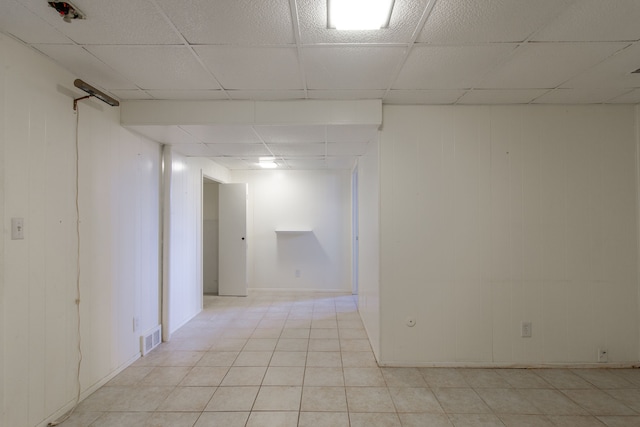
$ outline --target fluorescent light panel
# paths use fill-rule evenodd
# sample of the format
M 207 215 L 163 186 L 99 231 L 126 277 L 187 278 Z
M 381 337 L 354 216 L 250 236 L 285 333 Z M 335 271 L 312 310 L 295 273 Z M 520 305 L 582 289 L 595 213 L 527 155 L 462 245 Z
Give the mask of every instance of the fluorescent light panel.
M 258 165 L 261 167 L 266 169 L 270 169 L 277 168 L 277 164 L 275 162 L 275 158 L 273 157 L 260 157 Z
M 388 27 L 394 2 L 394 0 L 327 0 L 328 22 L 328 28 L 340 30 L 375 30 Z

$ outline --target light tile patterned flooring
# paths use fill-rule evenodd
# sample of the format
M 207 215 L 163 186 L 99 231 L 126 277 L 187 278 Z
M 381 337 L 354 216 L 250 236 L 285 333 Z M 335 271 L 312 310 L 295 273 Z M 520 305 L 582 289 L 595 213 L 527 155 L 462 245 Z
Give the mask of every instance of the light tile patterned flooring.
M 83 401 L 65 427 L 195 427 L 267 427 L 310 426 L 314 427 L 437 426 L 640 426 L 640 370 L 576 369 L 456 369 L 434 368 L 378 368 L 352 295 L 308 293 L 254 293 L 246 298 L 205 296 L 205 310 L 173 335 L 172 339 L 135 363 Z

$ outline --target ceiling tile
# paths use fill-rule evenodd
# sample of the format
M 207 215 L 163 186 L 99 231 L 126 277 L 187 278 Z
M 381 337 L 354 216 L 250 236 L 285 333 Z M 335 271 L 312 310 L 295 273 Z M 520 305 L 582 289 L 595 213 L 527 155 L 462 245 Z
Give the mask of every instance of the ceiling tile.
M 343 142 L 341 143 L 327 143 L 327 156 L 358 156 L 366 154 L 368 142 Z
M 591 88 L 589 89 L 558 89 L 550 91 L 533 101 L 533 103 L 540 104 L 583 104 L 602 103 L 615 98 L 629 91 L 628 89 L 620 88 Z
M 457 104 L 487 104 L 491 105 L 506 104 L 526 104 L 549 91 L 546 89 L 525 89 L 521 90 L 515 89 L 509 89 L 505 90 L 497 89 L 477 89 L 466 92 L 458 101 Z
M 258 136 L 251 126 L 235 125 L 183 125 L 181 128 L 201 141 L 205 143 L 257 143 L 261 142 Z
M 197 145 L 201 144 L 198 140 L 177 126 L 131 126 L 126 128 L 143 135 L 154 141 L 166 144 L 172 144 L 182 145 L 184 144 Z
M 181 144 L 173 145 L 172 147 L 175 152 L 189 157 L 209 157 L 217 154 L 206 145 L 198 143 L 199 144 Z
M 324 143 L 274 143 L 272 144 L 268 144 L 269 148 L 275 156 L 284 157 L 294 157 L 317 156 L 321 156 L 325 155 L 326 148 Z
M 449 90 L 390 90 L 387 95 L 383 100 L 383 104 L 454 104 L 466 91 L 462 89 L 456 90 L 451 89 Z
M 378 127 L 374 125 L 332 125 L 327 127 L 327 142 L 368 142 L 376 140 L 378 136 Z
M 609 101 L 607 103 L 624 104 L 640 104 L 640 89 L 635 89 L 620 96 Z
M 303 49 L 304 65 L 307 81 L 307 88 L 312 89 L 329 89 L 333 90 L 352 89 L 366 90 L 387 88 L 396 69 L 404 56 L 405 48 L 399 47 L 370 47 L 366 46 L 356 47 L 341 47 L 319 47 Z
M 392 86 L 395 89 L 461 89 L 475 87 L 499 62 L 503 58 L 512 51 L 518 45 L 505 43 L 506 44 L 466 46 L 440 46 L 416 45 L 411 51 L 397 79 Z
M 164 100 L 225 100 L 229 99 L 225 92 L 221 90 L 148 90 L 146 91 L 153 99 Z
M 356 157 L 327 157 L 326 164 L 329 169 L 352 169 L 354 166 L 356 161 Z
M 85 48 L 104 62 L 112 65 L 112 67 L 133 82 L 142 89 L 186 90 L 193 89 L 220 89 L 212 77 L 200 64 L 186 47 L 178 46 L 89 46 Z
M 277 101 L 282 100 L 305 99 L 305 94 L 304 90 L 278 90 L 274 91 L 270 90 L 225 90 L 232 100 L 270 100 Z
M 232 170 L 239 170 L 250 169 L 253 165 L 243 159 L 231 157 L 210 157 L 211 160 L 220 165 Z
M 307 90 L 307 98 L 312 99 L 344 100 L 353 100 L 376 99 L 382 99 L 385 92 L 384 88 L 379 90 Z
M 26 6 L 39 15 L 51 25 L 77 43 L 82 44 L 174 44 L 182 42 L 154 4 L 148 0 L 111 0 L 107 1 L 99 0 L 85 0 L 73 3 L 88 17 L 83 20 L 75 20 L 71 23 L 64 22 L 57 12 L 43 0 L 26 0 Z
M 290 168 L 295 169 L 305 170 L 322 169 L 326 169 L 327 165 L 326 161 L 323 157 L 318 159 L 284 159 Z
M 118 89 L 137 89 L 135 85 L 124 77 L 81 47 L 74 45 L 35 45 L 34 47 L 51 58 L 73 74 L 93 85 L 107 91 Z
M 579 88 L 602 87 L 628 87 L 626 88 L 640 87 L 640 73 L 631 74 L 634 71 L 640 68 L 640 41 L 620 51 L 598 64 L 566 82 L 561 86 L 564 88 Z
M 613 1 L 593 0 L 578 0 L 572 6 L 558 16 L 545 28 L 535 35 L 534 40 L 543 41 L 619 41 L 640 40 L 640 2 L 636 0 L 617 0 Z
M 327 13 L 325 0 L 297 0 L 299 25 L 302 44 L 329 43 L 406 43 L 410 41 L 426 6 L 428 0 L 395 0 L 389 27 L 381 30 L 365 31 L 340 31 L 332 29 L 327 29 Z
M 326 134 L 325 131 L 325 126 L 254 126 L 255 130 L 260 136 L 264 142 L 271 143 L 303 143 L 324 142 Z
M 245 44 L 258 45 L 281 44 L 291 44 L 295 43 L 291 13 L 288 0 L 173 0 L 156 0 L 178 29 L 191 44 L 229 44 L 240 45 Z
M 135 100 L 154 99 L 153 97 L 144 91 L 136 89 L 113 89 L 108 91 L 120 100 Z
M 438 1 L 423 28 L 417 40 L 419 42 L 454 44 L 459 43 L 504 42 L 517 42 L 526 40 L 533 33 L 546 23 L 548 19 L 557 15 L 567 8 L 574 0 L 506 0 L 455 0 L 453 1 Z
M 512 57 L 496 70 L 483 82 L 476 87 L 484 88 L 554 88 L 576 75 L 593 66 L 627 45 L 623 43 L 530 43 L 517 50 Z
M 215 156 L 249 157 L 270 156 L 272 155 L 267 149 L 264 144 L 236 143 L 218 143 L 214 144 L 206 144 L 213 151 Z
M 298 63 L 297 51 L 295 47 L 249 47 L 227 46 L 201 46 L 193 48 L 216 77 L 219 83 L 226 89 L 261 90 L 296 89 L 303 89 Z
M 20 2 L 12 0 L 4 0 L 2 12 L 0 15 L 0 28 L 5 33 L 10 34 L 26 43 L 60 43 L 58 44 L 72 43 L 72 41 L 66 37 L 58 30 L 50 25 L 45 21 L 26 7 L 24 2 Z M 48 9 L 52 11 L 45 2 L 40 2 L 34 5 Z

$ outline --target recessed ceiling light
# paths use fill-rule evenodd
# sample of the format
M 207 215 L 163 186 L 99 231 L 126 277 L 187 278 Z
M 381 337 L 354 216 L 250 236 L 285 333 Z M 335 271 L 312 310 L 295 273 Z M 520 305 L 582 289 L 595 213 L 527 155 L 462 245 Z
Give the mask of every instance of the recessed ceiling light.
M 277 168 L 277 164 L 275 162 L 275 158 L 273 157 L 260 157 L 258 165 L 261 167 L 266 169 L 270 169 Z
M 340 30 L 375 30 L 388 27 L 394 3 L 394 0 L 327 0 L 328 28 Z

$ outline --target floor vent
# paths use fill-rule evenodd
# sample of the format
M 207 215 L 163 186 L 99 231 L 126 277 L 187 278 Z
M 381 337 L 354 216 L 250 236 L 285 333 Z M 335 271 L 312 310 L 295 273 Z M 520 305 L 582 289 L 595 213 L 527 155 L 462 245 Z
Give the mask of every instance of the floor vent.
M 147 333 L 141 337 L 141 348 L 142 356 L 144 356 L 160 344 L 162 339 L 161 336 L 161 326 L 159 325 L 152 329 Z

